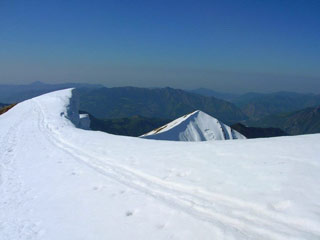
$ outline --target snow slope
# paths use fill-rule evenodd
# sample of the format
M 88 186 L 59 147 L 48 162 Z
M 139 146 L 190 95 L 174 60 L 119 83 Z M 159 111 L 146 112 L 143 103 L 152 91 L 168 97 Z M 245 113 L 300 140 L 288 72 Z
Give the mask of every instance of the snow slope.
M 181 117 L 159 128 L 152 131 L 141 136 L 143 138 L 160 140 L 183 141 L 200 141 L 219 140 L 246 139 L 243 135 L 224 124 L 215 118 L 201 111 L 198 110 L 191 113 Z
M 0 117 L 0 240 L 36 239 L 47 240 L 162 239 L 252 239 L 257 240 L 320 239 L 320 159 L 319 150 L 320 134 L 300 136 L 249 140 L 192 142 L 152 141 L 146 139 L 118 136 L 75 128 L 81 121 L 77 115 L 76 102 L 70 90 L 63 90 L 38 97 L 21 103 Z

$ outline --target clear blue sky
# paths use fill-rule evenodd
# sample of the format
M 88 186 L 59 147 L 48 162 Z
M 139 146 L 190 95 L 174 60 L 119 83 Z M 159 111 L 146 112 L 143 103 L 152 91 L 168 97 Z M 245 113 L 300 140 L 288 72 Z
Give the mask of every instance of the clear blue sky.
M 237 92 L 256 91 L 265 92 L 283 90 L 306 92 L 320 92 L 320 0 L 255 0 L 185 1 L 181 0 L 161 1 L 132 1 L 46 0 L 0 0 L 0 83 L 26 83 L 34 81 L 53 82 L 83 82 L 102 83 L 108 86 L 121 86 L 128 85 L 144 87 L 167 86 L 182 88 L 206 87 L 221 91 Z

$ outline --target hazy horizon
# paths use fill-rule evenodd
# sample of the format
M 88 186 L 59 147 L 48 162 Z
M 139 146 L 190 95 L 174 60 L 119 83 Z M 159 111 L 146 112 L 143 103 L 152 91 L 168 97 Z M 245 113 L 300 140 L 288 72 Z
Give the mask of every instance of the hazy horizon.
M 82 82 L 73 82 L 69 81 L 55 82 L 31 81 L 31 82 L 27 82 L 7 83 L 0 83 L 0 87 L 1 85 L 18 86 L 26 86 L 34 84 L 53 84 L 51 85 L 60 84 L 83 84 L 100 85 L 107 88 L 129 87 L 144 88 L 152 89 L 161 88 L 170 88 L 183 90 L 187 91 L 203 89 L 213 91 L 217 93 L 228 94 L 241 95 L 249 93 L 271 94 L 274 93 L 287 92 L 303 94 L 320 94 L 320 92 L 304 91 L 305 92 L 293 91 L 289 91 L 285 89 L 283 90 L 267 91 L 261 92 L 263 91 L 221 91 L 219 90 L 201 86 L 188 88 L 176 87 L 168 85 L 162 86 L 150 86 L 152 87 L 144 86 L 124 85 L 118 86 L 120 85 L 107 85 L 102 83 Z
M 320 1 L 282 0 L 259 1 L 247 0 L 241 1 L 229 0 L 221 2 L 211 1 L 186 1 L 182 2 L 168 1 L 65 1 L 13 1 L 5 0 L 0 2 L 0 46 L 0 84 L 26 84 L 36 81 L 48 83 L 76 82 L 102 84 L 108 87 L 124 86 L 147 87 L 170 87 L 182 89 L 208 88 L 220 92 L 240 93 L 251 92 L 261 92 L 265 93 L 287 91 L 320 94 Z

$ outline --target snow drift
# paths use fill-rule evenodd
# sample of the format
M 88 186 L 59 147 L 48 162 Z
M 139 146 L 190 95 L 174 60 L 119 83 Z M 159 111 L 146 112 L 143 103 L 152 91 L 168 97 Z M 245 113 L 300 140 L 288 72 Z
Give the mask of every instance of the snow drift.
M 320 239 L 320 189 L 319 134 L 300 136 L 234 141 L 180 142 L 154 141 L 138 138 L 118 136 L 76 128 L 79 124 L 79 119 L 77 105 L 71 90 L 55 92 L 22 102 L 6 113 L 0 116 L 0 240 L 32 239 L 50 240 L 91 239 L 97 240 L 110 239 L 258 239 L 286 240 L 291 239 Z
M 162 140 L 185 141 L 198 141 L 221 140 L 244 139 L 246 138 L 243 135 L 221 122 L 217 119 L 201 111 L 197 110 L 189 114 L 187 114 L 167 124 L 141 136 L 142 138 Z

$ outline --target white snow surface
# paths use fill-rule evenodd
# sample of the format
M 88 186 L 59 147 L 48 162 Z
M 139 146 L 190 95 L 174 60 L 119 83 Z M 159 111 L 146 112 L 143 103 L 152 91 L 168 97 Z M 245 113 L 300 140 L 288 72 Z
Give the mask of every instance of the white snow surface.
M 198 141 L 221 140 L 246 139 L 243 135 L 221 122 L 217 119 L 199 110 L 189 113 L 167 124 L 152 131 L 141 136 L 143 138 L 160 140 L 183 141 Z
M 218 239 L 284 240 L 293 239 L 320 239 L 320 134 L 290 137 L 229 141 L 183 142 L 163 141 L 153 141 L 146 139 L 119 136 L 76 128 L 74 124 L 79 124 L 79 119 L 76 115 L 77 109 L 71 89 L 50 93 L 21 103 L 0 117 L 0 240 L 36 239 L 47 240 L 163 239 Z

